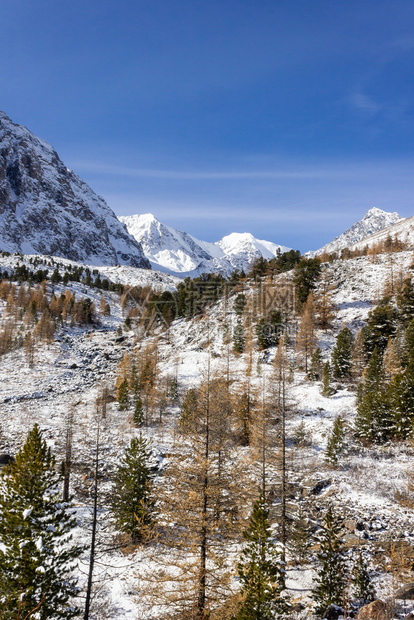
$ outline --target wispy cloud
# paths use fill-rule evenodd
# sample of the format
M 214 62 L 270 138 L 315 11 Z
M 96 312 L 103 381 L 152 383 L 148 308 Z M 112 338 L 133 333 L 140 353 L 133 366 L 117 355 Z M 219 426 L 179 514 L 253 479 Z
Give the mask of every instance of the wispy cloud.
M 377 103 L 371 98 L 367 95 L 361 92 L 356 92 L 350 95 L 350 101 L 351 105 L 362 112 L 374 115 L 381 111 L 381 106 Z
M 276 180 L 281 179 L 314 179 L 323 178 L 330 174 L 329 170 L 319 169 L 287 170 L 231 170 L 227 171 L 207 170 L 175 170 L 132 167 L 122 166 L 104 163 L 87 161 L 74 161 L 71 166 L 76 170 L 97 174 L 135 178 L 161 179 L 172 180 L 186 180 L 190 181 L 197 180 L 245 180 L 264 179 Z

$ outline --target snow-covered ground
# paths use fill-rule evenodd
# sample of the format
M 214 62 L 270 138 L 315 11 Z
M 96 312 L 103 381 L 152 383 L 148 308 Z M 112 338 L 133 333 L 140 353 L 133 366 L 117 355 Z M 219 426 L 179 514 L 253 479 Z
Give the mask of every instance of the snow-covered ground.
M 57 331 L 55 343 L 37 347 L 33 367 L 29 368 L 23 349 L 2 356 L 0 370 L 0 451 L 14 454 L 36 421 L 59 459 L 63 456 L 66 418 L 72 407 L 75 421 L 75 463 L 72 485 L 79 523 L 77 538 L 89 542 L 90 511 L 92 495 L 94 445 L 96 434 L 96 399 L 104 386 L 113 389 L 118 365 L 124 354 L 145 343 L 137 342 L 137 332 L 125 330 L 121 339 L 117 330 L 124 322 L 117 294 L 104 292 L 111 306 L 111 316 L 102 318 L 97 328 L 65 327 Z M 321 382 L 311 382 L 297 369 L 288 392 L 292 411 L 287 421 L 289 481 L 298 493 L 307 497 L 318 482 L 325 481 L 325 487 L 313 498 L 317 508 L 330 500 L 339 513 L 359 525 L 344 536 L 348 545 L 360 545 L 377 555 L 394 539 L 414 546 L 414 511 L 398 503 L 397 494 L 406 491 L 414 450 L 410 442 L 368 449 L 357 447 L 353 441 L 339 468 L 328 466 L 323 455 L 335 417 L 340 414 L 351 429 L 355 414 L 355 392 L 344 384 L 329 398 L 321 396 Z M 131 411 L 120 411 L 117 402 L 110 402 L 101 427 L 101 480 L 99 550 L 96 572 L 95 618 L 131 619 L 156 617 L 140 595 L 142 574 L 152 566 L 145 546 L 126 553 L 114 547 L 114 530 L 103 526 L 108 520 L 108 496 L 111 486 L 111 472 L 132 437 L 138 432 L 131 422 Z M 180 394 L 200 383 L 210 363 L 212 373 L 225 374 L 230 353 L 230 375 L 234 386 L 244 377 L 249 358 L 248 354 L 234 355 L 225 340 L 226 325 L 235 326 L 237 318 L 230 299 L 219 303 L 200 318 L 176 320 L 167 332 L 161 330 L 147 341 L 157 341 L 160 377 L 177 376 Z M 341 327 L 346 324 L 355 331 L 367 317 L 372 306 L 382 295 L 388 279 L 398 277 L 399 272 L 409 273 L 412 257 L 410 252 L 397 255 L 359 258 L 347 261 L 338 261 L 327 267 L 337 288 L 333 294 L 339 311 L 332 331 L 318 334 L 326 360 Z M 172 290 L 177 280 L 158 273 L 124 267 L 100 267 L 100 273 L 111 280 L 140 286 L 147 285 Z M 178 408 L 169 405 L 161 423 L 142 430 L 152 440 L 154 453 L 160 461 L 173 449 Z M 288 590 L 294 600 L 308 604 L 314 565 L 288 566 Z M 273 349 L 267 356 L 255 349 L 253 355 L 251 385 L 260 389 L 271 384 Z M 389 596 L 401 582 L 376 567 L 375 580 L 379 597 Z M 75 291 L 77 299 L 87 295 L 98 305 L 101 291 L 70 282 L 67 287 Z M 85 584 L 88 558 L 86 553 L 79 564 L 80 586 Z M 306 441 L 301 446 L 294 440 L 301 421 L 306 429 Z M 20 258 L 0 258 L 0 269 L 12 268 Z M 61 285 L 55 285 L 55 291 L 65 290 Z

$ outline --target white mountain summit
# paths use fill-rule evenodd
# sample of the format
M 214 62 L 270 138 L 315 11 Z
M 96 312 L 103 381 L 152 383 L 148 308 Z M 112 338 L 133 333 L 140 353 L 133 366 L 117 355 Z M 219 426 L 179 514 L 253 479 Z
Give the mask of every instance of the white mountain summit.
M 233 233 L 216 242 L 207 242 L 199 240 L 185 232 L 180 231 L 163 224 L 151 214 L 137 214 L 129 216 L 122 216 L 118 219 L 127 226 L 128 231 L 141 245 L 147 258 L 155 269 L 183 277 L 190 276 L 194 277 L 204 272 L 218 272 L 228 276 L 234 269 L 247 270 L 256 258 L 261 257 L 268 259 L 274 257 L 279 249 L 282 253 L 291 249 L 265 240 L 257 240 L 251 233 Z
M 0 251 L 50 255 L 95 265 L 126 265 L 146 268 L 150 266 L 139 244 L 118 220 L 103 198 L 99 196 L 79 177 L 68 169 L 51 146 L 24 127 L 14 123 L 4 112 L 0 111 Z
M 347 247 L 352 246 L 372 235 L 405 219 L 395 212 L 391 213 L 374 207 L 367 212 L 362 219 L 354 224 L 343 233 L 321 248 L 315 251 L 307 252 L 305 256 L 316 256 L 325 253 L 329 253 L 338 252 Z

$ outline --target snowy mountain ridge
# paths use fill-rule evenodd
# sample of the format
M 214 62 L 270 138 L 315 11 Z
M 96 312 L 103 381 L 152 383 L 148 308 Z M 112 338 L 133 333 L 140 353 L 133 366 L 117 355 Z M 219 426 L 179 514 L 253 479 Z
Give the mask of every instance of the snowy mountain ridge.
M 36 136 L 26 128 L 14 123 L 5 113 L 0 111 L 0 250 L 28 254 L 44 254 L 58 256 L 95 265 L 113 265 L 122 264 L 146 268 L 151 267 L 139 244 L 118 220 L 103 198 L 95 194 L 85 182 L 65 166 L 54 149 L 46 142 Z
M 360 221 L 355 223 L 343 233 L 321 248 L 315 251 L 306 252 L 305 256 L 312 257 L 320 255 L 324 253 L 332 253 L 341 251 L 343 249 L 354 245 L 373 234 L 404 220 L 397 212 L 390 213 L 374 207 L 367 212 Z
M 163 224 L 153 214 L 137 214 L 129 216 L 120 216 L 119 220 L 126 225 L 128 230 L 142 246 L 145 255 L 155 269 L 168 272 L 183 277 L 190 276 L 194 277 L 204 272 L 218 272 L 228 276 L 234 269 L 247 270 L 256 258 L 263 257 L 267 259 L 273 258 L 279 249 L 282 253 L 291 249 L 271 242 L 257 239 L 250 233 L 232 233 L 215 242 L 208 242 L 202 241 L 184 232 Z
M 406 219 L 402 219 L 394 224 L 376 232 L 351 246 L 350 250 L 362 250 L 365 246 L 369 246 L 384 241 L 388 237 L 398 240 L 409 245 L 414 245 L 414 216 Z

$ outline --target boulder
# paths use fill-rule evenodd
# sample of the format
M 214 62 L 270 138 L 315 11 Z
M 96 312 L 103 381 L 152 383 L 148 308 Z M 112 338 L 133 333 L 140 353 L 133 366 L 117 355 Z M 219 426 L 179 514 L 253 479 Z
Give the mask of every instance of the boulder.
M 331 605 L 326 611 L 324 614 L 324 620 L 338 620 L 339 617 L 343 615 L 344 611 L 343 608 L 340 607 L 336 605 Z
M 0 467 L 7 465 L 15 460 L 14 457 L 6 453 L 0 453 Z
M 413 582 L 406 584 L 400 588 L 395 592 L 394 596 L 396 599 L 405 600 L 410 600 L 410 601 L 414 600 L 414 582 Z
M 359 612 L 358 616 L 358 620 L 389 620 L 389 611 L 387 605 L 382 601 L 378 599 L 369 604 L 362 607 Z
M 354 532 L 357 528 L 357 524 L 355 520 L 350 519 L 344 521 L 344 527 L 351 532 Z
M 316 483 L 312 488 L 310 491 L 310 495 L 318 495 L 326 488 L 332 483 L 331 479 L 324 479 L 326 480 L 321 480 Z

